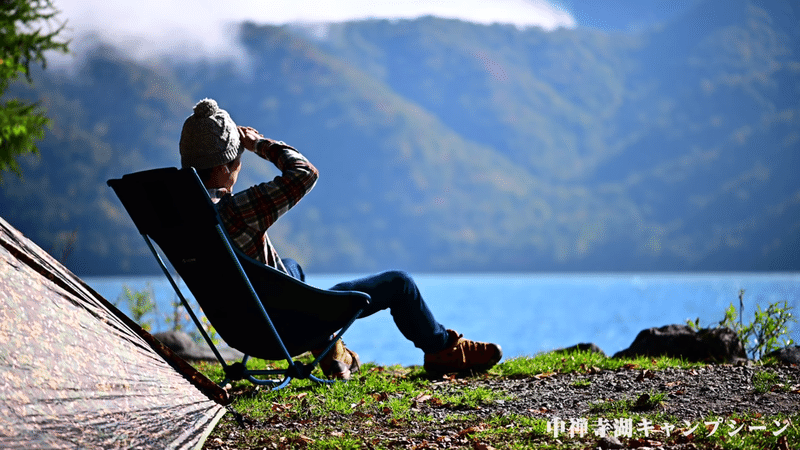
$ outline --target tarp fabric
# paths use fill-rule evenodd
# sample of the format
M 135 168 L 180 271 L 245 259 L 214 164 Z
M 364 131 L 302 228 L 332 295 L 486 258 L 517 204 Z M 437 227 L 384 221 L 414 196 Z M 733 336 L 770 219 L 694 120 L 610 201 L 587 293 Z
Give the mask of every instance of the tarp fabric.
M 75 448 L 134 448 L 189 449 L 199 446 L 225 411 L 223 406 L 228 400 L 226 393 L 161 344 L 49 255 L 0 217 L 0 449 Z

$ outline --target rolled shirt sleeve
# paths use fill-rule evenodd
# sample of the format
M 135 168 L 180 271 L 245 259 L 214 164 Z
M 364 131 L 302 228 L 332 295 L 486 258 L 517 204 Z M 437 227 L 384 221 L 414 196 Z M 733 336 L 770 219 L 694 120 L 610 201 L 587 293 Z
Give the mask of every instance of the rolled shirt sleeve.
M 281 175 L 268 182 L 264 182 L 232 195 L 225 196 L 216 205 L 223 223 L 235 245 L 247 255 L 262 262 L 285 272 L 286 270 L 268 237 L 267 230 L 278 218 L 287 212 L 301 200 L 315 185 L 319 176 L 317 169 L 297 150 L 279 141 L 263 140 L 257 145 L 255 153 L 266 160 L 270 161 L 281 171 Z

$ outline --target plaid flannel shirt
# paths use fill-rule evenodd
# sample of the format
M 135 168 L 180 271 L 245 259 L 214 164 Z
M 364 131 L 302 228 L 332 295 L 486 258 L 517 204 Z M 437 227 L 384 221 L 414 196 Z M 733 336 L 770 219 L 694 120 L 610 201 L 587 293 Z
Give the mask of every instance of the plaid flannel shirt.
M 307 159 L 292 147 L 278 141 L 265 140 L 258 143 L 255 153 L 259 156 L 272 162 L 283 173 L 269 182 L 262 183 L 232 195 L 227 189 L 209 189 L 209 195 L 215 203 L 223 224 L 234 244 L 247 255 L 264 263 L 285 272 L 287 272 L 268 236 L 267 229 L 282 215 L 299 202 L 301 198 L 313 188 L 318 178 L 318 171 Z

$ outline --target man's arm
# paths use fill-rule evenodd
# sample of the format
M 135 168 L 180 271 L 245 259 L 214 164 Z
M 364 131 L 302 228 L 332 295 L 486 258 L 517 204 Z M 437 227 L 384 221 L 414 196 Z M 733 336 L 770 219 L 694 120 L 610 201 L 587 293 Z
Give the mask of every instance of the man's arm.
M 300 201 L 315 185 L 319 175 L 318 171 L 305 157 L 292 147 L 282 142 L 264 138 L 252 128 L 240 127 L 240 137 L 245 148 L 252 151 L 261 157 L 273 163 L 282 173 L 271 181 L 259 184 L 235 195 L 231 206 L 237 209 L 237 215 L 245 221 L 249 227 L 255 228 L 263 232 L 285 213 Z

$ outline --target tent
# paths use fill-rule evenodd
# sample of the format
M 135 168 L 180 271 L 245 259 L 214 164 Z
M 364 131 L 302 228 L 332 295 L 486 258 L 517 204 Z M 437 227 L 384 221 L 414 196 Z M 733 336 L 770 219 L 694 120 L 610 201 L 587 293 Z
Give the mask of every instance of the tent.
M 183 449 L 199 448 L 225 411 L 224 405 L 229 401 L 227 393 L 169 350 L 44 251 L 0 217 L 0 449 L 26 448 L 138 448 Z

